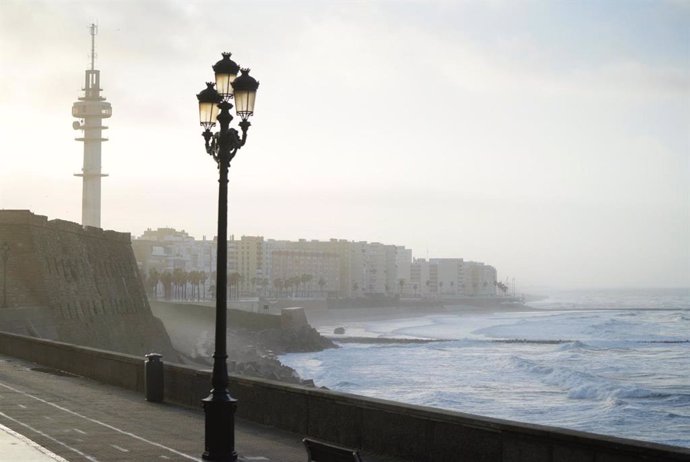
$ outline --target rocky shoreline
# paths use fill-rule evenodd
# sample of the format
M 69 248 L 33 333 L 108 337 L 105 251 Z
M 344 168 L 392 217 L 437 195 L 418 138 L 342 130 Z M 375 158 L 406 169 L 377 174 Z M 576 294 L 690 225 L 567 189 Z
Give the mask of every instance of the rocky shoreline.
M 301 379 L 295 370 L 282 364 L 277 356 L 285 353 L 321 351 L 325 349 L 338 347 L 334 342 L 321 335 L 312 326 L 304 326 L 294 329 L 285 329 L 273 328 L 260 330 L 240 329 L 228 329 L 228 373 L 254 377 L 308 386 L 314 386 L 312 379 Z M 191 354 L 184 354 L 185 362 L 206 367 L 212 366 L 212 360 L 211 356 L 213 347 L 212 338 L 198 345 L 196 351 Z

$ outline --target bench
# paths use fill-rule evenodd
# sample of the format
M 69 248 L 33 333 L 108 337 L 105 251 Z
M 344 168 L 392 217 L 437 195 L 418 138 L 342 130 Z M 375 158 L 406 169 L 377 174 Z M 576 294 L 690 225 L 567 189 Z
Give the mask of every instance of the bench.
M 302 440 L 306 449 L 308 457 L 307 462 L 363 462 L 357 450 L 335 445 L 321 441 L 316 440 L 309 438 L 305 438 Z

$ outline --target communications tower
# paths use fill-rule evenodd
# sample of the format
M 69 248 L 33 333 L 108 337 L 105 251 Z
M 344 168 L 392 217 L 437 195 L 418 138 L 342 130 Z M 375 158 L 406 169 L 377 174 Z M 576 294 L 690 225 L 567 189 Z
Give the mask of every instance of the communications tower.
M 73 122 L 73 129 L 83 131 L 83 136 L 75 139 L 84 143 L 82 173 L 74 174 L 83 178 L 82 211 L 82 226 L 101 227 L 101 177 L 108 176 L 101 173 L 101 143 L 108 140 L 102 137 L 102 130 L 107 129 L 102 123 L 103 119 L 111 117 L 112 113 L 111 105 L 100 94 L 100 71 L 94 68 L 95 54 L 95 37 L 98 27 L 94 24 L 90 24 L 91 44 L 91 68 L 85 71 L 85 79 L 84 94 L 72 107 L 72 116 L 81 120 Z

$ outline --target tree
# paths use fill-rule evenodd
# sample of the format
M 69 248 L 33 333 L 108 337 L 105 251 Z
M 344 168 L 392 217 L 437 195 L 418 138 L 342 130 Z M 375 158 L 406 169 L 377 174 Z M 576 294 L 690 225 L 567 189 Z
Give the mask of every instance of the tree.
M 403 288 L 405 284 L 405 279 L 400 278 L 398 282 L 399 284 L 400 289 L 399 290 L 399 294 L 402 294 Z
M 293 290 L 289 293 L 291 297 L 296 297 L 299 286 L 301 280 L 299 276 L 295 276 L 288 278 L 285 283 L 286 287 L 286 288 L 290 289 L 294 287 L 297 290 Z
M 201 293 L 201 298 L 205 299 L 206 298 L 205 289 L 206 281 L 208 280 L 208 276 L 206 272 L 204 271 L 200 271 L 199 274 L 199 282 L 201 289 L 202 295 Z
M 232 299 L 232 287 L 235 287 L 235 291 L 236 299 L 239 298 L 239 292 L 238 287 L 239 283 L 242 279 L 242 275 L 241 274 L 237 272 L 233 272 L 228 275 L 228 279 L 227 283 L 230 288 L 230 299 Z
M 173 298 L 180 299 L 182 295 L 182 287 L 186 282 L 186 276 L 184 271 L 180 268 L 174 268 L 172 275 L 172 280 L 174 288 Z
M 164 299 L 169 300 L 172 296 L 173 275 L 169 271 L 165 271 L 161 276 L 161 281 L 163 285 L 164 293 Z
M 191 299 L 194 300 L 196 294 L 196 299 L 199 300 L 199 291 L 200 271 L 190 271 L 189 274 L 189 281 L 191 285 L 191 289 L 192 291 L 191 295 Z
M 273 285 L 276 290 L 277 290 L 278 294 L 278 296 L 282 296 L 282 291 L 284 287 L 284 280 L 281 278 L 277 278 L 273 280 Z
M 313 275 L 309 274 L 302 274 L 300 277 L 300 281 L 303 285 L 303 292 L 302 296 L 304 297 L 309 295 L 308 286 L 309 282 L 313 279 Z
M 156 268 L 150 268 L 149 271 L 148 280 L 150 291 L 152 298 L 157 299 L 158 285 L 160 281 L 160 274 Z
M 320 288 L 322 298 L 324 294 L 324 290 L 323 290 L 326 283 L 325 279 L 322 277 L 320 277 L 317 283 L 319 283 L 318 284 Z

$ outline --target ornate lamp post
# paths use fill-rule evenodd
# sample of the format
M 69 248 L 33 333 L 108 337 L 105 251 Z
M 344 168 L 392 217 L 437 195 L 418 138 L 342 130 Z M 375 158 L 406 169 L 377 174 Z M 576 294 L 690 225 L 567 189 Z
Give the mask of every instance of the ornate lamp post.
M 3 302 L 2 307 L 5 308 L 7 307 L 7 264 L 9 257 L 10 247 L 7 242 L 3 242 L 2 246 L 0 249 L 2 251 L 3 267 Z
M 215 347 L 212 377 L 212 393 L 202 401 L 205 414 L 205 450 L 201 458 L 213 461 L 237 461 L 237 455 L 234 446 L 234 418 L 237 402 L 228 392 L 227 354 L 226 350 L 227 298 L 227 214 L 228 172 L 231 161 L 241 147 L 245 144 L 250 123 L 247 118 L 253 114 L 255 98 L 259 83 L 249 75 L 249 69 L 242 69 L 242 75 L 237 77 L 240 67 L 230 59 L 231 53 L 222 53 L 223 58 L 213 66 L 216 83 L 207 83 L 207 88 L 198 94 L 200 120 L 207 153 L 217 162 L 219 171 L 218 229 L 217 264 Z M 242 131 L 241 136 L 235 128 L 229 128 L 233 117 L 229 111 L 234 107 L 230 102 L 233 97 L 236 105 L 235 112 L 241 119 L 238 125 Z M 217 120 L 221 129 L 213 134 L 211 130 Z

